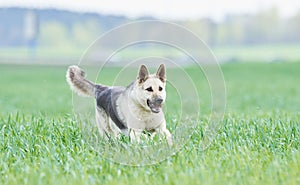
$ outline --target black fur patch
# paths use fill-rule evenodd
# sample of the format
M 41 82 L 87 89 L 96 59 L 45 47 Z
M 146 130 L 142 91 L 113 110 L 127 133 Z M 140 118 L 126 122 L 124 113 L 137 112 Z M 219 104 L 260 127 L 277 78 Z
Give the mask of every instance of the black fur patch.
M 103 86 L 97 85 L 96 86 L 95 96 L 96 98 L 97 106 L 103 108 L 108 115 L 109 115 L 113 122 L 117 125 L 119 129 L 128 129 L 119 117 L 116 108 L 116 102 L 121 93 L 124 92 L 125 88 L 123 87 L 117 87 L 111 88 Z

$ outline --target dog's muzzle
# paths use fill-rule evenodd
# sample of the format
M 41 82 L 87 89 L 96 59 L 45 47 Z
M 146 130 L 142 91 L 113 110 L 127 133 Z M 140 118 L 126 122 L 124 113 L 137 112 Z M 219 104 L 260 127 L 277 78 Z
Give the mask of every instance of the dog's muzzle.
M 161 110 L 163 102 L 163 99 L 158 97 L 154 98 L 152 100 L 148 99 L 147 100 L 147 104 L 150 109 L 153 113 L 159 113 Z

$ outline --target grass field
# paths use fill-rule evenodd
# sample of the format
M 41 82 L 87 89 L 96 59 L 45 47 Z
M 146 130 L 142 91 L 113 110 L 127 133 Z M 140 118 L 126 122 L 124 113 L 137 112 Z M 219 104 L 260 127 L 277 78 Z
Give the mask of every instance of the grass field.
M 262 63 L 229 63 L 221 66 L 224 74 L 227 92 L 227 101 L 225 114 L 216 138 L 207 150 L 202 151 L 199 144 L 202 138 L 201 125 L 195 131 L 190 140 L 181 151 L 159 164 L 147 166 L 135 167 L 121 165 L 107 160 L 93 150 L 86 140 L 72 113 L 72 95 L 65 81 L 65 75 L 66 67 L 0 65 L 0 131 L 0 171 L 1 175 L 0 184 L 166 184 L 300 184 L 300 88 L 299 83 L 300 63 L 274 63 L 270 64 Z M 205 109 L 210 103 L 204 79 L 200 78 L 199 83 L 201 106 L 205 108 L 200 118 L 201 123 L 205 124 L 209 114 Z M 171 103 L 177 101 L 170 91 L 171 96 L 167 101 L 168 110 L 166 117 L 171 118 L 176 112 L 176 107 Z M 117 69 L 110 69 L 105 72 L 101 82 L 111 84 Z M 188 68 L 189 74 L 195 77 L 199 74 L 192 68 Z
M 212 47 L 211 50 L 221 62 L 235 61 L 236 62 L 250 62 L 254 61 L 267 62 L 273 62 L 296 61 L 300 58 L 300 44 L 274 44 L 270 45 L 261 45 L 245 46 L 241 45 L 235 46 L 226 46 Z M 69 64 L 77 61 L 88 46 L 89 45 L 78 47 L 74 46 L 66 47 L 64 44 L 63 48 L 51 47 L 38 47 L 34 52 L 25 47 L 0 47 L 0 63 L 9 63 L 13 62 L 5 60 L 13 58 L 15 63 L 24 63 L 24 62 L 33 64 L 37 63 L 41 64 L 45 64 L 49 63 L 58 64 L 64 63 Z M 158 56 L 170 58 L 174 58 L 178 57 L 183 60 L 186 55 L 176 49 L 160 45 L 144 47 L 148 45 L 146 43 L 145 46 L 140 48 L 138 47 L 129 47 L 124 50 L 119 52 L 116 56 L 126 61 L 135 59 L 137 51 L 142 56 Z

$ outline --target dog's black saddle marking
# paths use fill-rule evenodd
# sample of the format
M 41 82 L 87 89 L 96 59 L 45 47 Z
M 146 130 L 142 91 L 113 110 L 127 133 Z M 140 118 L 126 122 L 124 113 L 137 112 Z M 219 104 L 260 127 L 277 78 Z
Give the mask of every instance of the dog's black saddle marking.
M 98 85 L 96 85 L 95 88 L 95 96 L 97 104 L 97 106 L 103 108 L 113 121 L 118 127 L 120 129 L 127 129 L 126 124 L 119 118 L 118 113 L 116 109 L 116 102 L 121 93 L 126 89 L 122 87 L 109 87 Z

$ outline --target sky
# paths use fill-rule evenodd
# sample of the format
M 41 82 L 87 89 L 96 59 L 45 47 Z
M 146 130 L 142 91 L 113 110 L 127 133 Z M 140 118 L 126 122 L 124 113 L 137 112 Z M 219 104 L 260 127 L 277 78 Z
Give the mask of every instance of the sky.
M 94 12 L 103 14 L 124 15 L 132 18 L 136 18 L 142 16 L 150 16 L 162 19 L 166 19 L 170 20 L 174 19 L 196 19 L 205 17 L 209 17 L 216 20 L 221 20 L 227 14 L 253 13 L 276 6 L 282 16 L 287 17 L 294 15 L 298 11 L 300 11 L 300 0 L 0 0 L 0 7 L 20 7 L 43 8 L 54 8 L 82 12 Z

